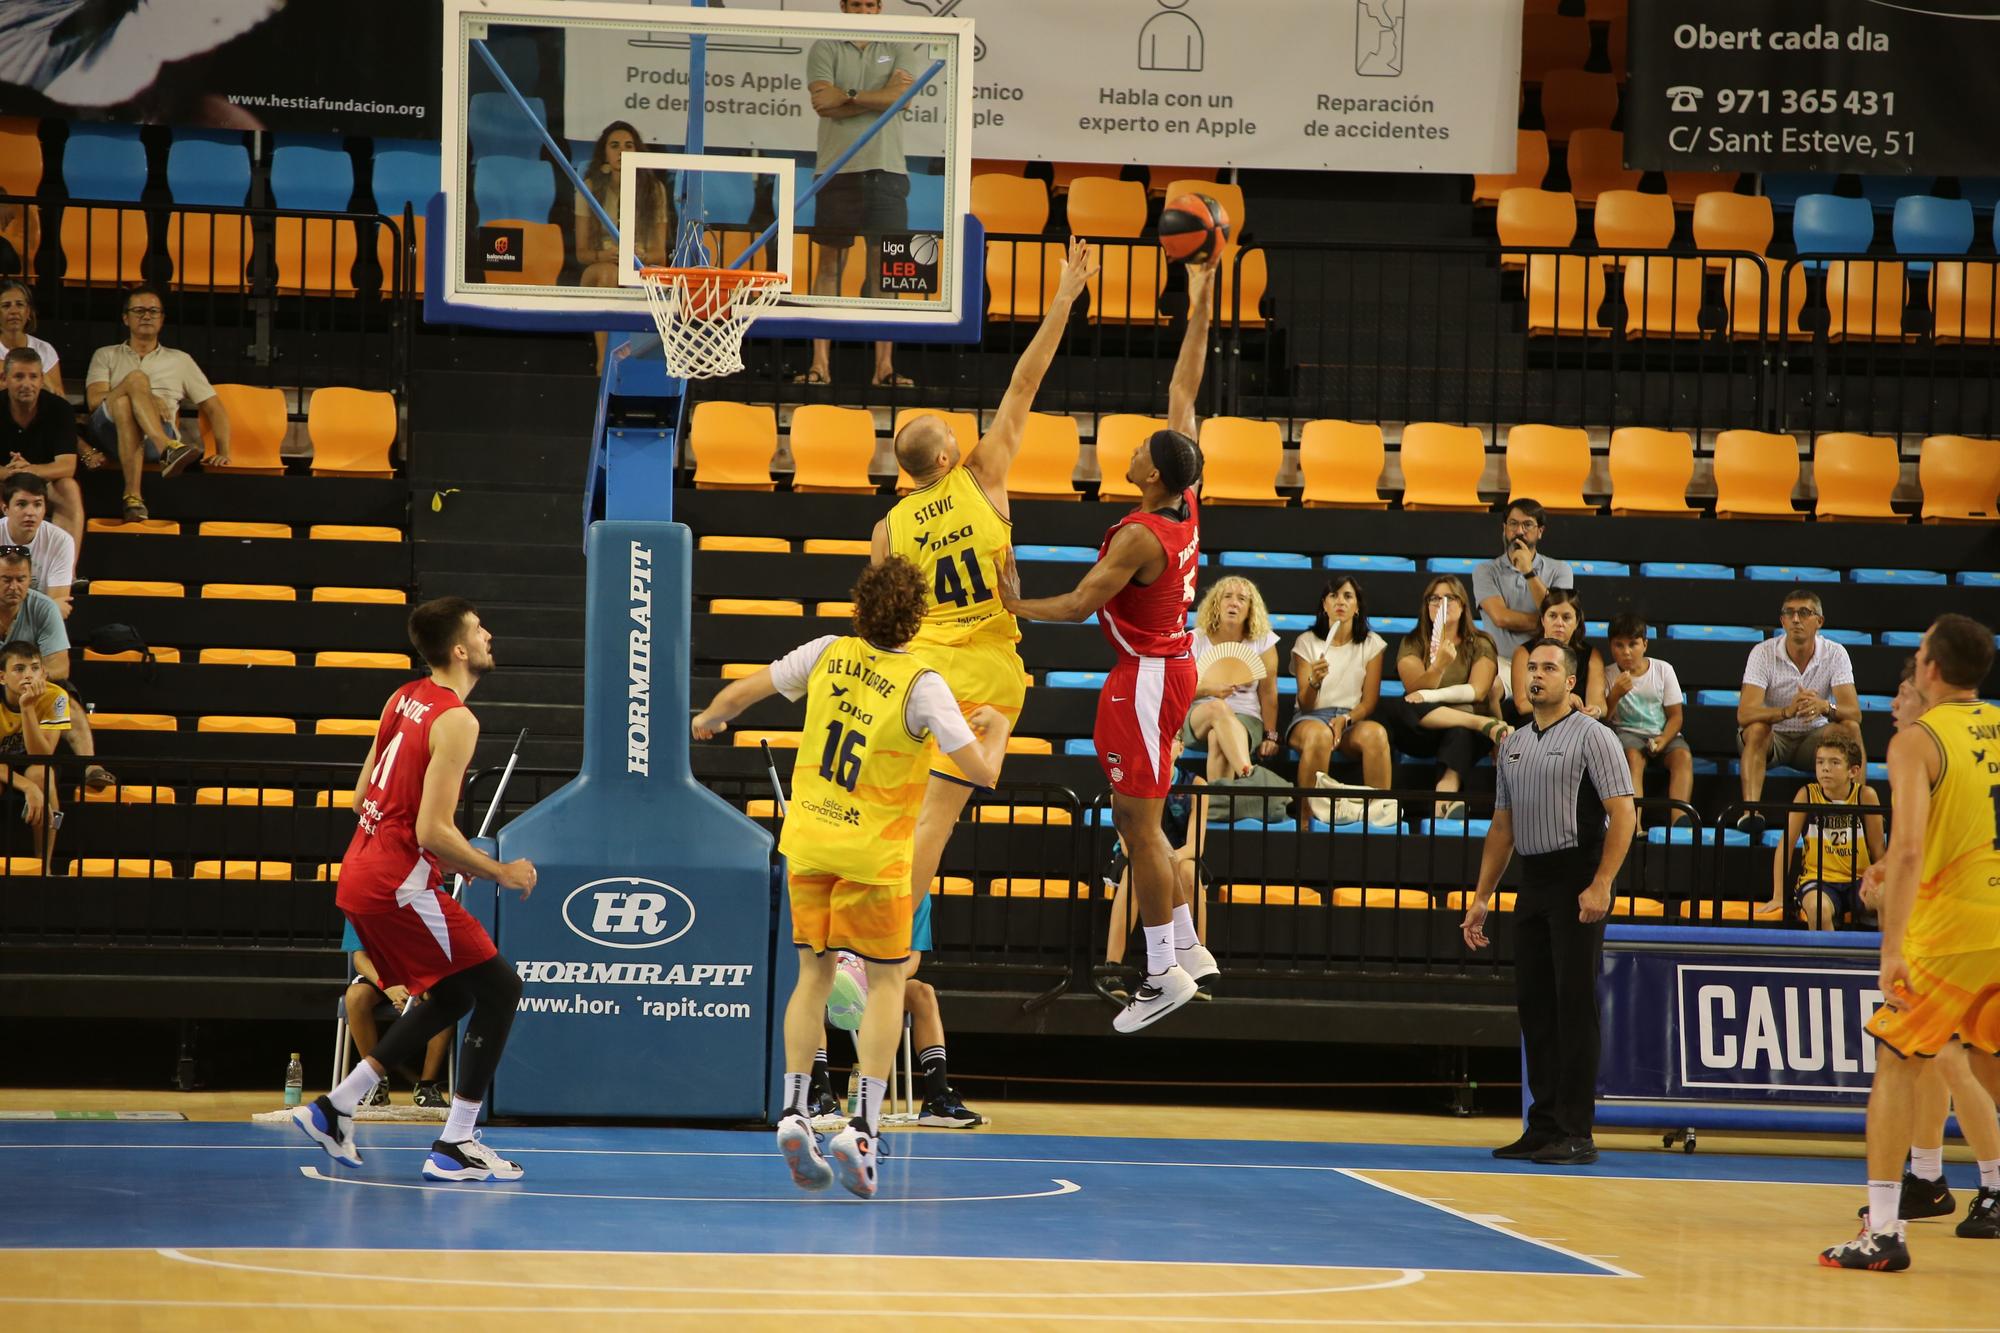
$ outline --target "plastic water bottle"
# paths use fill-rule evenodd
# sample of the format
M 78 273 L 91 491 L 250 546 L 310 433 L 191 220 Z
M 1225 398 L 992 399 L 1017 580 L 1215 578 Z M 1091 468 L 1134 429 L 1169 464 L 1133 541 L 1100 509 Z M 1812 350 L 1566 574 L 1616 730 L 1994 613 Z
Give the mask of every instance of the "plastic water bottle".
M 284 1087 L 284 1106 L 295 1107 L 302 1103 L 303 1071 L 299 1053 L 292 1053 L 286 1071 Z

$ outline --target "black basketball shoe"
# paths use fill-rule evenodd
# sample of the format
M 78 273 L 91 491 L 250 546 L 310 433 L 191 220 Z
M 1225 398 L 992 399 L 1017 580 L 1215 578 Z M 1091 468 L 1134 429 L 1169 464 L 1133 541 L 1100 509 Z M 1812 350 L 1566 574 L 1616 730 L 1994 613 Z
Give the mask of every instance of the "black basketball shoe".
M 1954 1197 L 1943 1179 L 1925 1180 L 1906 1170 L 1902 1178 L 1898 1207 L 1899 1220 L 1917 1220 L 1950 1216 L 1957 1210 Z M 1867 1221 L 1868 1207 L 1864 1202 L 1856 1216 L 1863 1221 Z

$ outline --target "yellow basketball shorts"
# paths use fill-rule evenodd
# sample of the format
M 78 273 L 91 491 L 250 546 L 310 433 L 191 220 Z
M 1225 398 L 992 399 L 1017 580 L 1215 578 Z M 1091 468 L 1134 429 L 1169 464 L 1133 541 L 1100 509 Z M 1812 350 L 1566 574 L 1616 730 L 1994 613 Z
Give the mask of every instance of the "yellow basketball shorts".
M 1025 669 L 1013 641 L 977 641 L 957 647 L 926 643 L 919 639 L 910 649 L 925 666 L 940 672 L 965 714 L 988 705 L 1008 718 L 1010 727 L 1019 721 L 1025 697 Z M 931 773 L 965 785 L 974 785 L 947 755 L 935 754 Z
M 1911 990 L 1888 997 L 1865 1026 L 1872 1035 L 1903 1056 L 1935 1056 L 1956 1035 L 1968 1046 L 2000 1055 L 2000 949 L 1973 952 L 1905 958 L 1911 975 Z
M 794 864 L 789 867 L 788 888 L 795 944 L 818 953 L 841 948 L 871 962 L 892 963 L 905 961 L 910 954 L 914 903 L 908 884 L 867 884 L 847 880 L 836 874 Z

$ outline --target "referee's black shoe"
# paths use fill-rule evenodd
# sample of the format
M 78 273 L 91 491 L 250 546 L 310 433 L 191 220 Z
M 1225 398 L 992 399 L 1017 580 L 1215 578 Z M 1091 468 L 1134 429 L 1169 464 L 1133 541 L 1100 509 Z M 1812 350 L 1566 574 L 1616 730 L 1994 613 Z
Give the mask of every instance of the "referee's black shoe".
M 1497 1159 L 1508 1160 L 1530 1160 L 1534 1154 L 1557 1140 L 1546 1134 L 1528 1130 L 1512 1143 L 1492 1150 L 1492 1156 Z
M 1567 1137 L 1554 1140 L 1532 1154 L 1530 1160 L 1538 1164 L 1567 1166 L 1592 1164 L 1598 1160 L 1598 1149 L 1590 1137 Z
M 1917 1220 L 1950 1216 L 1957 1210 L 1954 1197 L 1943 1179 L 1926 1180 L 1906 1170 L 1902 1177 L 1897 1216 L 1902 1220 Z M 1857 1214 L 1862 1220 L 1867 1221 L 1868 1207 L 1864 1202 Z

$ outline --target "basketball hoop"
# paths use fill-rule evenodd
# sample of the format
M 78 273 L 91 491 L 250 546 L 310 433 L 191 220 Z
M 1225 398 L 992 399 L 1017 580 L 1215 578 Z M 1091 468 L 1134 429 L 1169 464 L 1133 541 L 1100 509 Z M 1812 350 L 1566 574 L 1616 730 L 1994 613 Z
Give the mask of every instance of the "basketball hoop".
M 681 380 L 711 379 L 743 370 L 743 332 L 756 317 L 776 304 L 786 285 L 786 275 L 754 269 L 716 268 L 641 268 L 639 272 L 667 360 L 667 373 Z

